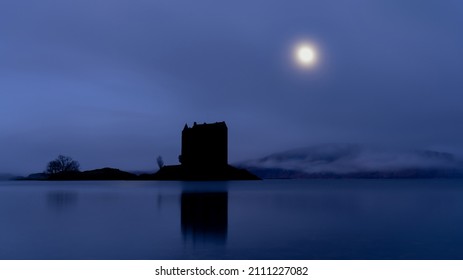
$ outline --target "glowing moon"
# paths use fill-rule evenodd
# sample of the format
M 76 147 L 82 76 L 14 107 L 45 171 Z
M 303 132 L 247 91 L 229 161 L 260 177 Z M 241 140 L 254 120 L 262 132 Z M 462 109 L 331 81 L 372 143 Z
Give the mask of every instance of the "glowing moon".
M 302 45 L 297 46 L 295 52 L 295 58 L 298 63 L 302 66 L 307 67 L 314 65 L 316 61 L 316 52 L 315 48 L 311 46 L 306 44 L 302 44 Z

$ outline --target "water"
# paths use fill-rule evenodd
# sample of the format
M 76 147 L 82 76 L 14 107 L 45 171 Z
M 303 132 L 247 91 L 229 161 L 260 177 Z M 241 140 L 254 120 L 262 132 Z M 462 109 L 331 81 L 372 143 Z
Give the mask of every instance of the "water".
M 87 182 L 28 182 L 22 181 L 0 182 L 0 259 L 463 259 L 463 180 L 279 180 L 236 182 L 125 182 L 121 181 Z

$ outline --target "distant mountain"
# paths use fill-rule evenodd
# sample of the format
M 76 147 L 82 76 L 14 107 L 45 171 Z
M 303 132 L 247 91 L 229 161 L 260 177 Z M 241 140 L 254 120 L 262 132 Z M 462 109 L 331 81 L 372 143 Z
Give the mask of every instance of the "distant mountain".
M 448 177 L 463 177 L 463 162 L 451 154 L 428 150 L 405 150 L 363 146 L 356 144 L 322 144 L 273 154 L 265 157 L 240 163 L 238 165 L 263 178 L 425 178 Z

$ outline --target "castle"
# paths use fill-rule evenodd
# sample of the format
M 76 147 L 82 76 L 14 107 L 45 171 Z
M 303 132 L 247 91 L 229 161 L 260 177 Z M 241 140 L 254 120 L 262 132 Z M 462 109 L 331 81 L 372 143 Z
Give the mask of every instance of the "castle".
M 179 160 L 182 165 L 188 168 L 225 166 L 228 165 L 228 129 L 225 122 L 218 122 L 211 124 L 197 124 L 196 121 L 190 129 L 186 123 L 182 132 L 182 140 L 181 155 L 179 156 Z
M 158 172 L 150 176 L 150 179 L 159 180 L 194 180 L 198 181 L 221 180 L 258 180 L 261 179 L 246 170 L 233 167 L 228 164 L 228 129 L 225 122 L 217 122 L 209 124 L 200 124 L 194 123 L 192 128 L 185 124 L 182 134 L 182 139 L 181 154 L 179 157 L 180 165 L 163 166 Z

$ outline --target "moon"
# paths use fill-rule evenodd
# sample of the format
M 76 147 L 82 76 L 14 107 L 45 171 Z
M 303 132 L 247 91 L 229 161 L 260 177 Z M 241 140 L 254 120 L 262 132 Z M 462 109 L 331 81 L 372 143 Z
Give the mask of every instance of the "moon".
M 309 67 L 314 65 L 316 61 L 316 57 L 317 57 L 315 48 L 313 46 L 306 44 L 301 44 L 296 47 L 295 52 L 295 58 L 296 60 L 299 64 L 300 65 L 304 67 Z

